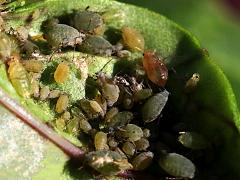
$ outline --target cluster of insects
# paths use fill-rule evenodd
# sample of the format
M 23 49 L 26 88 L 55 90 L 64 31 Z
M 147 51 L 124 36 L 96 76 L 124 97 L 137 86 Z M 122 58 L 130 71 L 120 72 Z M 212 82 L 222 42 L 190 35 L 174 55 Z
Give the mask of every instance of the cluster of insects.
M 94 76 L 95 94 L 89 98 L 81 98 L 73 104 L 71 104 L 70 95 L 63 90 L 49 88 L 47 84 L 41 83 L 41 74 L 46 67 L 49 61 L 49 56 L 43 54 L 39 49 L 29 38 L 28 34 L 11 32 L 0 32 L 0 58 L 6 63 L 9 79 L 19 95 L 25 98 L 32 98 L 40 102 L 49 102 L 53 105 L 56 118 L 51 122 L 52 126 L 60 131 L 65 132 L 80 139 L 84 137 L 88 142 L 85 148 L 86 152 L 85 163 L 92 168 L 103 175 L 108 176 L 116 175 L 121 172 L 127 170 L 141 171 L 150 169 L 148 168 L 158 163 L 160 171 L 162 177 L 172 177 L 189 179 L 194 178 L 196 169 L 194 163 L 186 157 L 177 153 L 166 145 L 167 140 L 163 143 L 158 140 L 166 137 L 159 131 L 158 126 L 161 126 L 161 118 L 163 115 L 164 108 L 168 101 L 169 92 L 164 89 L 168 79 L 168 69 L 163 59 L 159 57 L 154 51 L 149 50 L 145 50 L 144 37 L 138 30 L 126 26 L 121 29 L 121 39 L 114 46 L 109 42 L 104 35 L 106 28 L 103 17 L 100 13 L 87 10 L 75 12 L 67 24 L 62 24 L 56 19 L 50 19 L 43 23 L 43 37 L 51 48 L 54 53 L 67 47 L 73 47 L 82 52 L 93 55 L 110 56 L 115 56 L 120 62 L 122 58 L 128 58 L 132 53 L 137 52 L 143 54 L 141 65 L 145 75 L 118 75 L 109 77 L 101 71 Z M 183 147 L 199 151 L 209 147 L 209 145 L 203 136 L 197 132 L 189 131 L 184 129 L 175 140 Z M 70 62 L 64 61 L 58 63 L 53 73 L 54 84 L 63 84 L 67 82 L 71 71 Z M 194 90 L 197 86 L 200 77 L 199 73 L 195 73 L 186 81 L 185 90 L 188 93 Z M 20 53 L 24 53 L 23 57 Z

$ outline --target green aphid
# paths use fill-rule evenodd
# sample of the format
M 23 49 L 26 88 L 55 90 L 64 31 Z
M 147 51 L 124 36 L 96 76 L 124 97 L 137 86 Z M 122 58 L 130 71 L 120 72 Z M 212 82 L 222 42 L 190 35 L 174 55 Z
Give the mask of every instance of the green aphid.
M 101 151 L 94 151 L 86 154 L 85 158 L 85 162 L 91 167 L 103 175 L 109 176 L 116 175 L 120 172 L 126 170 L 131 169 L 132 167 L 132 165 L 124 158 L 118 153 L 114 151 L 108 151 L 105 150 Z
M 84 118 L 79 118 L 79 125 L 81 130 L 87 134 L 89 134 L 89 133 L 92 129 L 92 127 L 90 123 Z
M 123 152 L 127 155 L 129 156 L 133 156 L 136 150 L 136 146 L 131 142 L 128 142 L 128 141 L 124 143 L 122 147 Z
M 80 105 L 82 109 L 87 115 L 88 118 L 90 119 L 94 119 L 100 116 L 101 114 L 102 118 L 104 116 L 104 112 L 102 108 L 98 103 L 98 102 L 93 100 L 81 99 L 80 101 Z
M 79 51 L 86 53 L 88 53 L 94 55 L 98 55 L 111 56 L 113 49 L 112 44 L 108 41 L 102 37 L 101 36 L 89 35 L 83 42 L 82 44 L 78 46 Z
M 80 11 L 75 13 L 71 22 L 71 25 L 77 29 L 78 31 L 91 34 L 102 35 L 104 32 L 105 28 L 103 20 L 101 16 L 101 15 L 96 12 L 89 11 L 85 10 L 86 11 Z
M 144 170 L 150 166 L 152 162 L 154 155 L 152 152 L 148 151 L 149 152 L 143 152 L 138 155 L 133 159 L 131 163 L 132 163 L 133 167 L 134 170 L 139 171 Z
M 80 131 L 79 119 L 75 117 L 74 118 L 69 120 L 66 127 L 67 127 L 67 132 L 71 134 L 72 134 L 72 135 L 77 137 L 79 135 Z
M 108 150 L 109 148 L 107 144 L 107 134 L 101 131 L 100 131 L 96 133 L 94 139 L 94 143 L 96 151 L 97 150 Z
M 195 132 L 181 132 L 179 138 L 178 136 L 178 141 L 184 146 L 191 149 L 203 149 L 207 148 L 209 144 L 208 145 L 208 141 L 200 134 Z
M 190 160 L 183 156 L 175 153 L 167 153 L 169 154 L 165 154 L 161 157 L 160 158 L 158 162 L 161 168 L 167 172 L 169 174 L 178 178 L 190 178 L 190 179 L 194 178 L 195 172 L 195 166 Z
M 154 121 L 161 113 L 167 102 L 169 93 L 165 90 L 165 91 L 158 93 L 149 98 L 145 103 L 142 108 L 142 117 L 144 122 L 147 123 Z
M 144 151 L 145 150 L 150 146 L 149 142 L 146 138 L 142 138 L 139 140 L 134 142 L 136 146 L 136 150 L 140 151 Z

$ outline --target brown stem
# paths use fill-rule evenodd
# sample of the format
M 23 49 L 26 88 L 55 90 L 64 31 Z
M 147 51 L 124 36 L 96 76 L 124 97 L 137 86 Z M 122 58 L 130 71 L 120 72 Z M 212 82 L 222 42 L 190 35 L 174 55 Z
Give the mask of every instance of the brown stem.
M 84 154 L 84 152 L 79 148 L 74 145 L 67 140 L 63 138 L 56 134 L 56 132 L 43 123 L 41 121 L 34 117 L 21 106 L 14 100 L 11 98 L 0 88 L 0 103 L 26 124 L 28 125 L 36 131 L 41 135 L 49 140 L 57 146 L 65 153 L 70 157 L 73 158 L 79 158 L 77 159 L 83 158 Z

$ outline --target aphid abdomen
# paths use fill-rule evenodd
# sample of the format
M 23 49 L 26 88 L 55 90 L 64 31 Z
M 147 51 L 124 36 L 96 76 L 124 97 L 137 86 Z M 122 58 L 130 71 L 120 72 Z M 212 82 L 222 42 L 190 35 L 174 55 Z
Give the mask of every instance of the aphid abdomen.
M 30 92 L 31 88 L 29 79 L 27 71 L 25 69 L 22 64 L 17 61 L 10 61 L 9 64 L 8 75 L 9 73 L 9 78 L 13 86 L 17 92 L 17 93 L 23 97 L 29 98 L 27 97 L 29 97 L 31 93 Z

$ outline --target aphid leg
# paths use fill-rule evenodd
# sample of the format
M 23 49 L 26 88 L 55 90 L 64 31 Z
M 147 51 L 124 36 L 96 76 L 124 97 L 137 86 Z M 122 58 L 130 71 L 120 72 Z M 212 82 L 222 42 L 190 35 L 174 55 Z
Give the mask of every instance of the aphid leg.
M 88 11 L 90 8 L 90 6 L 87 6 L 85 9 L 85 11 Z

